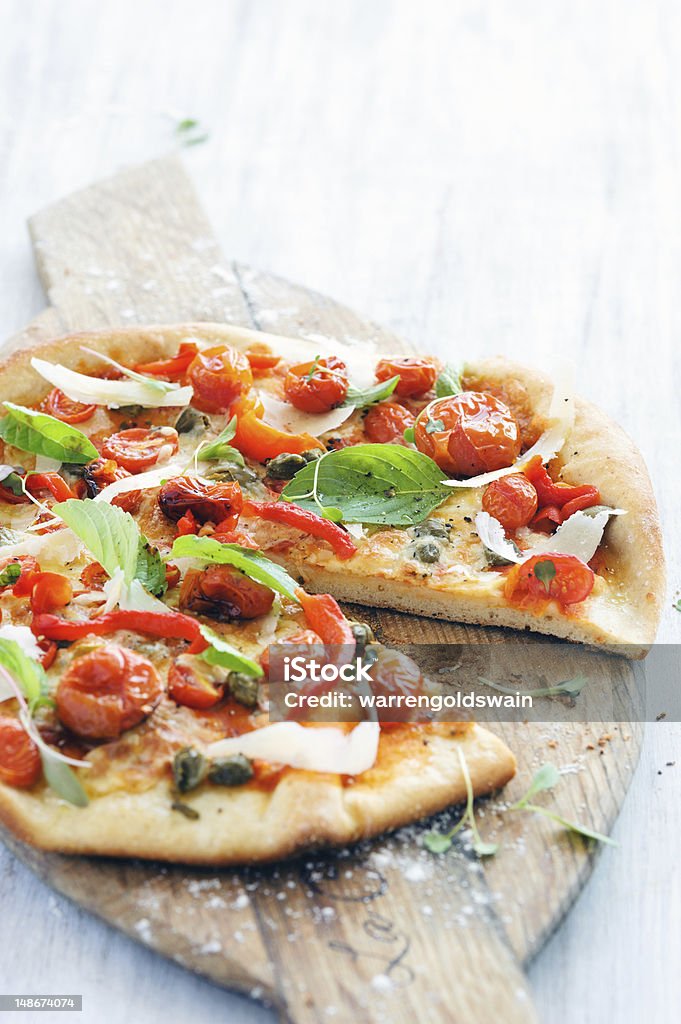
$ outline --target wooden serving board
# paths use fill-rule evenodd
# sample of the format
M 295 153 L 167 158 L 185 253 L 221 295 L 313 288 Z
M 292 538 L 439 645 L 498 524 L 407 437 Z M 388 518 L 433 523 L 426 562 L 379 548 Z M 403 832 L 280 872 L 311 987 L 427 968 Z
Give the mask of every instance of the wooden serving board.
M 544 760 L 572 768 L 556 791 L 553 806 L 561 813 L 607 833 L 616 817 L 638 759 L 641 735 L 637 726 L 600 725 L 508 725 L 500 727 L 519 760 L 519 773 L 499 800 L 479 801 L 480 831 L 502 843 L 498 855 L 481 863 L 460 845 L 444 856 L 432 856 L 419 845 L 420 824 L 360 846 L 267 868 L 221 871 L 42 854 L 1 833 L 9 848 L 52 886 L 127 934 L 218 983 L 277 1006 L 283 1019 L 299 1022 L 462 1022 L 471 1023 L 536 1021 L 522 966 L 535 954 L 571 904 L 590 873 L 596 852 L 541 818 L 504 813 L 504 802 L 518 798 Z M 127 171 L 58 202 L 31 219 L 30 230 L 50 308 L 9 343 L 4 352 L 53 337 L 62 331 L 122 324 L 200 320 L 228 321 L 287 335 L 325 336 L 359 344 L 370 339 L 388 351 L 406 347 L 402 341 L 326 297 L 224 258 L 179 161 L 167 158 Z M 451 625 L 385 611 L 354 609 L 371 622 L 384 642 L 498 642 L 502 632 Z

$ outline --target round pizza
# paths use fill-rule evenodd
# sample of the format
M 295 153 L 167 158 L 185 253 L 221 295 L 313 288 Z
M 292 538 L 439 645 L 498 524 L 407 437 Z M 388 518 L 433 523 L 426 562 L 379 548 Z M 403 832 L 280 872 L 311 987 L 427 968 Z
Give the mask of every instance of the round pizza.
M 368 721 L 321 724 L 269 720 L 268 676 L 271 644 L 330 645 L 371 657 L 372 672 L 388 689 L 423 681 L 375 640 L 367 624 L 347 619 L 337 599 L 459 621 L 525 628 L 641 657 L 654 639 L 664 587 L 664 565 L 655 503 L 642 458 L 622 431 L 595 408 L 573 397 L 564 370 L 552 380 L 501 359 L 453 367 L 423 356 L 383 357 L 367 347 L 315 343 L 220 325 L 194 324 L 101 331 L 68 336 L 11 358 L 0 369 L 0 444 L 0 818 L 21 837 L 45 849 L 212 864 L 265 861 L 324 844 L 344 844 L 426 816 L 451 803 L 501 787 L 514 774 L 514 756 L 497 736 L 474 723 L 400 724 Z

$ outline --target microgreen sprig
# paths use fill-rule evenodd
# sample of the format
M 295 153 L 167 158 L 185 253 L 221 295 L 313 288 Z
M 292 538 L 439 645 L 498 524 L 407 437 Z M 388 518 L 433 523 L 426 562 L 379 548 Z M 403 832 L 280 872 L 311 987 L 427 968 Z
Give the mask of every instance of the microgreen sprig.
M 423 845 L 432 853 L 439 854 L 447 852 L 451 847 L 455 836 L 466 824 L 470 827 L 473 839 L 473 849 L 478 856 L 492 856 L 498 851 L 498 844 L 485 842 L 480 835 L 474 815 L 474 794 L 468 766 L 463 751 L 459 747 L 457 751 L 466 789 L 466 805 L 463 815 L 454 827 L 446 833 L 441 833 L 435 830 L 425 834 L 423 838 Z

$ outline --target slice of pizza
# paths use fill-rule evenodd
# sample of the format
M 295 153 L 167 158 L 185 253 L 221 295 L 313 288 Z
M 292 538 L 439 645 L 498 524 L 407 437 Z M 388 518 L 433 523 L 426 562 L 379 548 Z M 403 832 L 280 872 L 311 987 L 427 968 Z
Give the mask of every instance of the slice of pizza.
M 223 329 L 198 327 L 70 338 L 12 358 L 0 371 L 2 464 L 0 475 L 0 819 L 20 837 L 48 850 L 210 864 L 230 864 L 274 859 L 324 844 L 344 844 L 422 818 L 448 805 L 502 786 L 515 772 L 514 756 L 497 736 L 473 723 L 391 724 L 367 721 L 318 725 L 269 720 L 267 675 L 270 644 L 335 645 L 360 654 L 371 648 L 372 672 L 387 686 L 405 664 L 375 642 L 366 624 L 348 621 L 331 594 L 308 594 L 281 564 L 264 553 L 255 535 L 274 496 L 254 448 L 293 437 L 255 413 L 254 377 L 274 388 L 280 358 L 254 342 L 248 357 L 227 342 Z M 320 545 L 347 557 L 349 536 L 339 525 L 292 505 Z M 298 434 L 302 451 L 321 450 L 315 437 Z M 414 687 L 426 684 L 412 662 Z M 252 399 L 234 419 L 233 404 Z

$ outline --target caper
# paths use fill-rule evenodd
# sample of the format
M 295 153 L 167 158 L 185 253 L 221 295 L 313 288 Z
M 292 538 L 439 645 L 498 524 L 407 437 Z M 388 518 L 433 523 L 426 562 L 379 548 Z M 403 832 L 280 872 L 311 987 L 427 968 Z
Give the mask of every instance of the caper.
M 271 479 L 286 480 L 292 479 L 298 471 L 306 465 L 306 459 L 301 455 L 290 453 L 282 453 L 268 462 L 266 468 L 266 473 Z
M 259 693 L 259 686 L 256 679 L 245 674 L 233 671 L 229 673 L 228 680 L 228 686 L 231 696 L 239 703 L 250 708 L 257 706 Z
M 439 561 L 441 553 L 440 544 L 434 539 L 423 539 L 415 542 L 413 549 L 414 558 L 425 563 L 434 563 Z
M 210 766 L 208 774 L 209 781 L 216 785 L 233 786 L 242 785 L 250 780 L 254 774 L 252 762 L 242 754 L 236 754 L 230 757 L 215 759 Z
M 256 472 L 246 466 L 240 466 L 234 463 L 227 463 L 216 466 L 205 474 L 206 478 L 212 480 L 236 482 L 244 486 L 251 484 L 257 480 L 258 476 Z
M 197 787 L 205 776 L 207 768 L 206 760 L 202 754 L 193 747 L 184 747 L 176 753 L 172 764 L 173 777 L 177 790 L 183 794 Z
M 209 427 L 210 422 L 208 418 L 197 410 L 188 405 L 180 414 L 175 424 L 175 430 L 180 434 L 190 432 L 201 425 L 205 428 Z
M 302 457 L 305 461 L 307 463 L 313 462 L 319 460 L 322 456 L 323 453 L 321 449 L 317 448 L 312 449 L 302 453 Z
M 368 644 L 374 641 L 375 637 L 371 628 L 366 622 L 355 622 L 351 624 L 351 630 L 355 639 L 356 649 L 357 656 L 361 656 L 365 650 Z
M 450 528 L 448 524 L 438 519 L 427 519 L 413 529 L 413 534 L 415 538 L 428 537 L 432 537 L 446 540 L 449 536 Z

